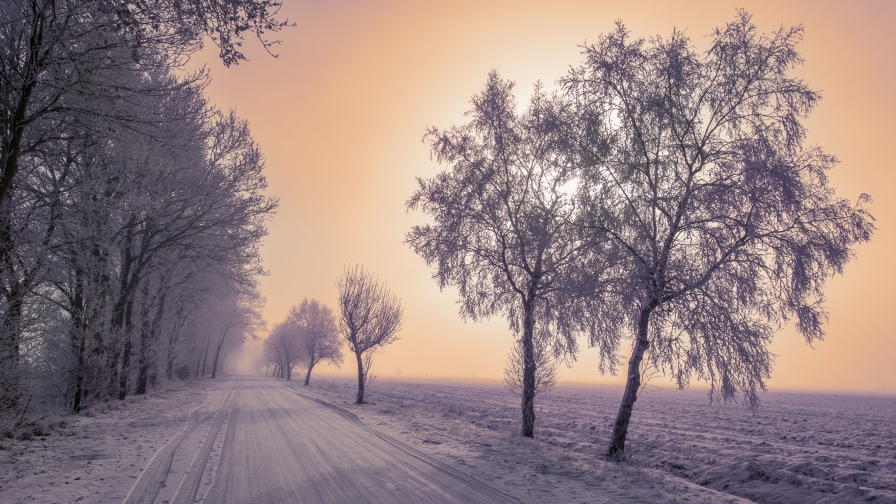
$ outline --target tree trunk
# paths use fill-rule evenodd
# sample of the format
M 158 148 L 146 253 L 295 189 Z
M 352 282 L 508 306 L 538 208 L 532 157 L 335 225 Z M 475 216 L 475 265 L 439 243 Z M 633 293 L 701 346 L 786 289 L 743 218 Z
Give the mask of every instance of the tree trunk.
M 117 361 L 112 361 L 104 352 L 112 351 L 115 346 L 113 334 L 105 326 L 106 315 L 105 308 L 109 305 L 113 290 L 112 283 L 112 278 L 106 268 L 108 264 L 108 253 L 98 245 L 94 243 L 92 256 L 96 261 L 93 272 L 90 276 L 90 284 L 98 286 L 98 291 L 94 293 L 96 302 L 90 304 L 89 319 L 89 334 L 92 344 L 88 342 L 88 351 L 85 355 L 88 363 L 90 374 L 85 370 L 83 394 L 84 398 L 90 397 L 96 400 L 108 395 L 109 389 L 107 387 L 108 379 L 105 372 L 113 373 L 113 369 L 108 364 L 116 365 Z M 105 362 L 107 366 L 103 368 L 100 362 Z
M 204 378 L 206 373 L 207 358 L 208 356 L 210 344 L 210 336 L 206 336 L 206 345 L 203 359 L 202 368 L 202 372 L 201 377 Z
M 118 399 L 125 400 L 128 390 L 128 383 L 129 379 L 132 349 L 132 336 L 131 331 L 133 326 L 132 321 L 133 303 L 133 299 L 129 299 L 125 311 L 124 342 L 123 346 L 122 369 L 119 380 Z
M 632 354 L 629 361 L 626 387 L 617 415 L 609 447 L 607 453 L 607 457 L 618 457 L 623 453 L 629 423 L 641 384 L 640 365 L 645 352 L 649 346 L 648 333 L 649 316 L 658 303 L 654 301 L 641 310 L 638 326 L 638 335 L 632 350 Z
M 218 345 L 216 351 L 215 356 L 213 362 L 213 367 L 211 377 L 212 379 L 216 379 L 218 365 L 220 354 L 221 349 L 221 345 Z
M 71 312 L 72 326 L 72 346 L 73 352 L 77 355 L 75 373 L 75 388 L 72 406 L 72 413 L 80 413 L 83 397 L 84 375 L 85 371 L 84 366 L 84 356 L 86 348 L 86 337 L 87 339 L 84 309 L 84 287 L 83 272 L 81 268 L 75 267 L 74 295 L 72 298 L 72 308 Z
M 167 349 L 166 362 L 166 377 L 170 382 L 173 372 L 173 365 L 175 358 L 174 350 L 179 338 L 179 333 L 183 326 L 186 320 L 186 316 L 183 315 L 183 306 L 179 303 L 175 312 L 176 313 L 174 326 L 170 335 Z M 198 364 L 197 366 L 197 373 L 198 371 Z
M 213 364 L 212 374 L 211 378 L 215 379 L 216 377 L 221 350 L 225 341 L 226 335 L 229 331 L 229 327 L 223 331 L 221 336 L 217 345 L 215 356 Z
M 0 314 L 0 410 L 14 411 L 20 407 L 21 395 L 21 322 L 23 310 L 23 302 L 17 279 L 11 279 L 10 292 L 6 313 Z
M 159 338 L 161 331 L 160 326 L 165 307 L 166 295 L 164 291 L 165 280 L 160 281 L 160 293 L 157 297 L 156 311 L 147 331 L 141 330 L 141 336 L 138 379 L 135 394 L 142 395 L 146 393 L 148 385 L 154 385 L 155 379 L 155 372 L 150 373 L 150 366 L 155 362 L 151 355 L 151 349 L 156 345 L 153 345 Z M 141 317 L 148 317 L 148 308 L 141 311 Z M 148 305 L 145 297 L 143 302 Z M 149 289 L 146 289 L 147 295 Z
M 0 175 L 0 265 L 9 276 L 10 286 L 1 286 L 8 295 L 5 300 L 7 304 L 5 313 L 0 314 L 0 410 L 20 408 L 20 354 L 24 290 L 16 275 L 12 258 L 14 244 L 11 232 L 11 206 L 13 182 L 17 174 L 22 143 L 31 96 L 38 81 L 38 76 L 44 66 L 43 38 L 47 15 L 33 2 L 27 59 L 20 74 L 25 79 L 12 117 L 7 117 L 0 155 L 3 166 Z
M 194 378 L 198 378 L 199 377 L 200 365 L 202 361 L 203 354 L 199 354 L 199 355 L 197 359 L 197 364 L 194 376 Z
M 72 408 L 72 413 L 80 413 L 83 399 L 85 395 L 84 386 L 85 363 L 86 343 L 87 335 L 82 331 L 77 351 L 76 376 L 75 391 Z
M 310 378 L 312 370 L 316 362 L 312 359 L 309 363 L 304 383 L 305 386 L 308 386 L 310 382 Z
M 124 337 L 122 359 L 122 365 L 118 381 L 118 390 L 117 397 L 120 401 L 126 399 L 130 371 L 131 343 L 131 336 L 129 333 L 125 333 Z
M 522 435 L 533 439 L 534 435 L 535 414 L 534 409 L 535 387 L 535 375 L 536 367 L 533 342 L 533 335 L 535 322 L 534 318 L 532 302 L 524 302 L 524 313 L 522 343 L 524 354 L 523 385 L 522 400 Z
M 166 358 L 166 367 L 165 372 L 167 381 L 170 381 L 173 373 L 173 356 L 169 346 L 169 349 Z
M 14 242 L 13 241 L 9 210 L 4 208 L 4 204 L 0 201 L 0 269 L 0 277 L 7 281 L 9 285 L 0 285 L 0 290 L 4 295 L 2 301 L 6 308 L 5 312 L 0 312 L 0 410 L 12 411 L 18 409 L 21 396 L 20 389 L 21 340 L 24 290 L 12 256 Z
M 357 363 L 358 369 L 358 391 L 356 400 L 355 404 L 363 404 L 364 401 L 365 383 L 364 369 L 363 364 L 362 355 L 360 352 L 356 352 Z
M 21 72 L 25 80 L 16 104 L 14 113 L 7 123 L 8 140 L 4 142 L 2 156 L 4 163 L 2 177 L 0 177 L 0 206 L 6 203 L 10 197 L 13 181 L 18 171 L 22 140 L 26 123 L 26 116 L 34 89 L 38 81 L 38 77 L 45 66 L 47 51 L 44 46 L 44 31 L 47 20 L 46 12 L 37 9 L 37 3 L 32 3 L 31 31 L 29 35 L 29 44 L 27 58 Z M 9 251 L 3 250 L 3 254 Z
M 147 387 L 149 359 L 148 358 L 152 328 L 148 321 L 151 304 L 149 297 L 150 291 L 150 283 L 145 281 L 142 290 L 140 314 L 139 315 L 141 323 L 139 334 L 139 342 L 138 369 L 137 380 L 135 386 L 135 395 L 144 395 Z
M 140 277 L 132 250 L 136 216 L 132 214 L 126 226 L 124 250 L 120 267 L 119 284 L 119 290 L 112 314 L 112 326 L 116 339 L 112 340 L 113 349 L 107 352 L 107 364 L 111 373 L 108 394 L 113 397 L 117 396 L 119 400 L 123 400 L 126 395 L 131 353 L 131 337 L 133 301 L 133 296 L 140 281 Z M 123 356 L 120 374 L 119 373 L 119 356 Z M 121 338 L 122 347 L 120 348 L 117 338 Z

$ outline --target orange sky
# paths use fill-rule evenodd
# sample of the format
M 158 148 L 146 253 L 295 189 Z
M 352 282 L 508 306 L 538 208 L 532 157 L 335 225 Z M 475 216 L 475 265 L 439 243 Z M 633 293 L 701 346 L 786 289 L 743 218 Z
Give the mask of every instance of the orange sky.
M 618 18 L 637 36 L 668 35 L 674 27 L 685 30 L 699 48 L 712 28 L 733 19 L 736 7 L 746 7 L 762 32 L 803 23 L 806 38 L 799 48 L 807 64 L 797 72 L 825 97 L 807 122 L 810 140 L 841 159 L 830 178 L 839 195 L 854 200 L 862 192 L 871 193 L 878 230 L 869 244 L 863 245 L 843 276 L 828 282 L 829 335 L 812 350 L 794 331 L 782 330 L 772 347 L 778 357 L 769 388 L 896 393 L 896 324 L 887 292 L 896 279 L 891 255 L 896 248 L 896 199 L 891 145 L 896 134 L 896 42 L 891 32 L 896 24 L 896 1 L 694 1 L 690 2 L 572 1 L 284 0 L 283 14 L 298 25 L 281 33 L 277 60 L 266 55 L 254 40 L 245 43 L 250 60 L 230 69 L 223 68 L 211 47 L 195 58 L 193 64 L 208 64 L 214 80 L 207 93 L 220 109 L 233 108 L 248 121 L 266 156 L 270 191 L 282 199 L 262 252 L 270 275 L 261 281 L 268 323 L 281 321 L 290 307 L 308 295 L 335 307 L 335 280 L 349 263 L 361 262 L 387 282 L 405 303 L 406 322 L 400 340 L 375 359 L 375 374 L 382 376 L 499 379 L 512 339 L 504 319 L 465 324 L 458 318 L 454 290 L 439 291 L 424 263 L 403 244 L 404 233 L 425 216 L 405 213 L 404 204 L 415 188 L 415 176 L 432 177 L 441 167 L 431 161 L 421 138 L 426 125 L 445 127 L 463 122 L 470 97 L 481 89 L 491 68 L 517 83 L 517 97 L 523 103 L 536 79 L 550 85 L 580 60 L 578 46 L 610 30 Z M 621 383 L 621 378 L 598 375 L 596 351 L 584 347 L 572 369 L 561 368 L 564 381 Z M 354 371 L 350 362 L 340 372 L 349 375 Z

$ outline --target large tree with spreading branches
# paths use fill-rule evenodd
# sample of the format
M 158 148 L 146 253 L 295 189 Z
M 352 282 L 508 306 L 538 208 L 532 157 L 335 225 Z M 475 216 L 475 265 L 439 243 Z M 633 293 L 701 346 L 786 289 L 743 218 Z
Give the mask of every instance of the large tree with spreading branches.
M 869 240 L 874 227 L 864 194 L 855 203 L 839 198 L 828 184 L 827 173 L 837 160 L 817 146 L 807 144 L 803 121 L 821 99 L 819 94 L 789 72 L 803 62 L 796 48 L 803 35 L 803 27 L 783 28 L 769 34 L 759 34 L 749 15 L 741 10 L 733 21 L 709 34 L 707 51 L 699 53 L 682 31 L 648 40 L 633 38 L 622 24 L 582 51 L 586 61 L 560 81 L 577 110 L 580 199 L 586 211 L 582 223 L 595 241 L 612 243 L 619 252 L 621 309 L 601 316 L 623 318 L 633 340 L 624 392 L 607 452 L 613 457 L 624 450 L 627 430 L 641 381 L 640 370 L 643 359 L 663 370 L 682 388 L 695 376 L 709 383 L 712 397 L 730 401 L 740 394 L 747 404 L 755 406 L 771 372 L 774 358 L 768 347 L 776 330 L 789 320 L 809 343 L 822 338 L 826 313 L 822 305 L 825 280 L 842 269 L 854 255 L 854 245 Z

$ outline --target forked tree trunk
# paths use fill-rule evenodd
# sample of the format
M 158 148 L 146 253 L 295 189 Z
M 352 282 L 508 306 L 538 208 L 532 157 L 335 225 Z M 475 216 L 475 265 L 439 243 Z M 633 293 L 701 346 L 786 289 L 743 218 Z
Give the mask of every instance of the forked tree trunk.
M 638 335 L 632 350 L 632 354 L 629 361 L 627 378 L 625 391 L 618 411 L 609 447 L 607 453 L 607 457 L 618 457 L 623 453 L 629 423 L 641 384 L 640 365 L 649 346 L 648 333 L 648 326 L 650 314 L 657 305 L 655 301 L 641 310 L 638 326 Z
M 356 355 L 358 370 L 358 391 L 356 400 L 355 404 L 362 404 L 364 401 L 365 384 L 365 380 L 363 362 L 362 355 L 359 351 L 354 354 Z
M 522 405 L 522 435 L 525 437 L 534 438 L 534 433 L 535 413 L 534 409 L 535 389 L 535 376 L 536 366 L 534 353 L 533 336 L 535 322 L 531 302 L 524 302 L 524 313 L 522 343 L 524 355 Z
M 312 359 L 309 364 L 304 383 L 305 386 L 308 386 L 310 382 L 310 378 L 312 370 L 316 362 Z

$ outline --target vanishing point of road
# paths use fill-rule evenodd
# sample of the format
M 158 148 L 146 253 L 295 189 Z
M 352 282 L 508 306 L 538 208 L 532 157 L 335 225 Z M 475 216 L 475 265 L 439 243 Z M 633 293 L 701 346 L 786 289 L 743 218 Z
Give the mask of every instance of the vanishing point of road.
M 154 455 L 126 498 L 124 503 L 248 503 L 502 503 L 519 501 L 469 475 L 363 424 L 349 412 L 311 399 L 269 378 L 244 376 L 237 378 L 228 398 L 219 410 L 202 418 L 191 415 L 184 430 Z

